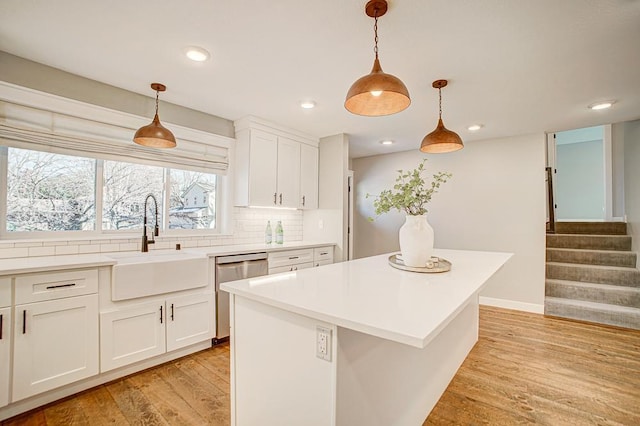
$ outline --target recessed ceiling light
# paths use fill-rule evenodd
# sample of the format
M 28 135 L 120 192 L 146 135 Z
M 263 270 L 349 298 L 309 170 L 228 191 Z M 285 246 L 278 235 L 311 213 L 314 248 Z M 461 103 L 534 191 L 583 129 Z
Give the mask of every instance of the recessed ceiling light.
M 203 48 L 196 46 L 190 46 L 185 49 L 185 55 L 190 59 L 197 62 L 202 62 L 207 60 L 210 56 L 209 52 Z
M 474 124 L 469 126 L 468 125 L 468 130 L 474 132 L 479 130 L 484 126 L 480 124 Z
M 315 101 L 309 100 L 305 101 L 302 101 L 300 104 L 301 107 L 305 109 L 311 109 L 315 107 L 316 105 Z
M 393 145 L 395 142 L 392 140 L 383 140 L 379 142 L 381 143 L 379 144 L 386 145 Z
M 596 110 L 608 109 L 609 108 L 614 104 L 614 101 L 603 101 L 605 102 L 601 102 L 593 104 L 588 106 L 589 109 Z

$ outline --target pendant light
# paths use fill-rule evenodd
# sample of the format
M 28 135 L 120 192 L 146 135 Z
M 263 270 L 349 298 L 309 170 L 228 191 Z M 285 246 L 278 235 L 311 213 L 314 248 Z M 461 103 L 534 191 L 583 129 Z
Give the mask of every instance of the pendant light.
M 155 115 L 153 121 L 149 124 L 138 129 L 134 136 L 133 141 L 140 145 L 156 148 L 172 148 L 176 146 L 176 141 L 174 135 L 166 128 L 161 125 L 158 114 L 159 92 L 163 92 L 167 89 L 163 84 L 157 83 L 152 83 L 151 88 L 156 91 Z
M 374 25 L 375 59 L 371 73 L 362 77 L 353 83 L 347 94 L 344 106 L 349 111 L 354 114 L 366 116 L 382 116 L 397 113 L 407 108 L 411 102 L 407 88 L 399 78 L 383 72 L 378 57 L 378 41 L 377 26 L 378 18 L 386 13 L 388 6 L 386 0 L 370 0 L 365 7 L 365 12 L 369 17 L 373 17 L 375 21 Z
M 445 128 L 442 119 L 442 102 L 441 89 L 447 86 L 447 80 L 437 80 L 433 82 L 432 87 L 438 89 L 439 93 L 439 119 L 438 124 L 435 130 L 424 137 L 421 144 L 420 151 L 427 153 L 445 153 L 459 150 L 463 148 L 463 142 L 458 134 Z

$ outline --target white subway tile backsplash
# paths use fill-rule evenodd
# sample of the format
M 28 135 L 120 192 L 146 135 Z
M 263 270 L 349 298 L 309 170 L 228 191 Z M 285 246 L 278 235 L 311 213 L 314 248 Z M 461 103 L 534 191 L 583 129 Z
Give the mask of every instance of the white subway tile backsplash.
M 79 248 L 79 254 L 95 253 L 99 253 L 100 251 L 100 245 L 98 244 L 88 244 L 84 245 L 80 245 L 78 248 Z
M 36 247 L 42 247 L 43 245 L 43 243 L 41 242 L 37 242 L 31 241 L 29 242 L 15 242 L 14 245 L 15 248 L 25 248 Z
M 119 251 L 134 251 L 138 249 L 138 247 L 137 243 L 133 242 L 128 242 L 126 243 L 120 243 L 119 246 Z
M 55 247 L 45 247 L 39 246 L 41 247 L 30 247 L 28 250 L 28 255 L 29 257 L 36 256 L 50 256 L 55 254 Z
M 169 241 L 157 241 L 156 240 L 154 249 L 157 250 L 170 249 L 174 248 L 175 244 L 173 242 Z
M 106 244 L 100 244 L 100 252 L 115 252 L 119 251 L 119 244 L 115 243 L 108 243 Z
M 77 245 L 62 245 L 60 246 L 56 246 L 55 249 L 55 255 L 65 255 L 78 254 L 79 250 L 79 246 Z
M 27 257 L 28 255 L 28 248 L 2 248 L 4 249 L 0 249 L 0 258 L 6 258 Z
M 162 236 L 158 238 L 154 246 L 149 247 L 153 250 L 166 249 L 173 249 L 176 243 L 180 243 L 183 248 L 243 244 L 263 243 L 267 221 L 270 221 L 274 235 L 277 222 L 281 220 L 284 232 L 284 241 L 298 241 L 303 239 L 303 211 L 268 209 L 252 209 L 239 207 L 234 209 L 233 235 L 220 235 Z M 0 242 L 0 258 L 59 255 L 125 251 L 134 251 L 139 250 L 140 238 L 128 236 L 119 237 L 114 235 L 106 238 L 98 239 L 93 238 L 83 239 L 74 238 L 69 240 L 24 241 Z
M 57 246 L 68 245 L 67 241 L 43 241 L 43 246 Z

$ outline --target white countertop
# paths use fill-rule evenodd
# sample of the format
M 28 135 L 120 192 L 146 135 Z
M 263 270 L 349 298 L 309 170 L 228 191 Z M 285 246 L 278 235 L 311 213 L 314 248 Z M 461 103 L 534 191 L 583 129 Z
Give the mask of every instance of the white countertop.
M 513 254 L 507 253 L 435 249 L 435 255 L 449 260 L 453 265 L 451 271 L 444 273 L 414 273 L 395 269 L 388 264 L 388 254 L 264 277 L 247 279 L 221 284 L 222 290 L 285 310 L 371 335 L 423 349 L 448 323 L 484 285 L 491 276 L 501 268 Z
M 113 257 L 120 257 L 124 254 L 137 252 L 114 252 L 106 253 L 32 257 L 0 259 L 0 276 L 27 273 L 42 272 L 75 268 L 110 266 L 115 265 L 118 261 Z M 244 253 L 265 252 L 277 251 L 328 246 L 332 246 L 336 244 L 324 242 L 295 241 L 282 244 L 249 244 L 186 248 L 182 249 L 182 252 L 202 254 L 209 257 Z M 149 253 L 166 252 L 175 252 L 175 250 L 156 250 L 151 249 Z

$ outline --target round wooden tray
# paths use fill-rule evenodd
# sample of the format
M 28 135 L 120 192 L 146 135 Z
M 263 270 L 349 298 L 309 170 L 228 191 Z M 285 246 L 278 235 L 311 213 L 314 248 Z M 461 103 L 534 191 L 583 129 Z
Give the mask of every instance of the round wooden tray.
M 439 273 L 446 272 L 451 270 L 452 264 L 447 260 L 443 258 L 432 256 L 431 259 L 425 267 L 415 267 L 405 266 L 402 260 L 397 258 L 398 254 L 395 254 L 390 256 L 388 260 L 390 265 L 395 268 L 403 270 L 412 272 L 425 273 Z

